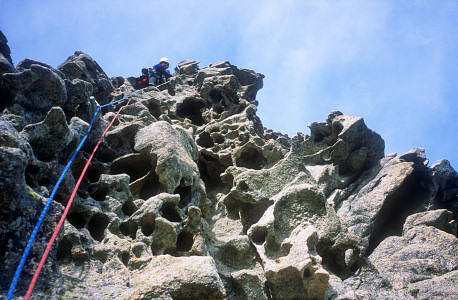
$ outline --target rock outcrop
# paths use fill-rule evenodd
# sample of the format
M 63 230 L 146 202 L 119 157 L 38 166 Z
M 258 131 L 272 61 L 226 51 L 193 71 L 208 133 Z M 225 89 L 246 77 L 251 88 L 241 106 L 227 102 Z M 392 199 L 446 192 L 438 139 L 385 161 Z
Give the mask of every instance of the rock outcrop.
M 256 113 L 258 102 L 256 94 L 263 84 L 263 75 L 252 70 L 239 68 L 224 60 L 200 69 L 196 60 L 186 60 L 177 65 L 175 76 L 163 85 L 146 88 L 133 96 L 130 104 L 123 109 L 103 140 L 83 179 L 67 219 L 34 291 L 36 298 L 139 299 L 449 299 L 455 298 L 458 273 L 457 217 L 458 213 L 458 175 L 445 159 L 430 166 L 423 149 L 417 148 L 402 155 L 384 154 L 384 142 L 380 135 L 368 128 L 362 119 L 333 110 L 324 121 L 310 124 L 311 135 L 299 134 L 292 137 L 264 128 Z M 56 69 L 43 63 L 27 59 L 14 66 L 5 54 L 0 55 L 0 220 L 1 294 L 5 295 L 31 232 L 59 176 L 88 129 L 98 105 L 120 99 L 134 92 L 134 78 L 108 78 L 100 66 L 87 54 L 77 51 Z M 81 172 L 101 134 L 115 116 L 115 112 L 124 102 L 102 109 L 95 120 L 92 131 L 61 184 L 29 256 L 15 293 L 18 298 L 23 296 L 36 266 Z M 1 34 L 0 45 L 7 45 Z
M 8 41 L 6 37 L 0 29 L 0 73 L 10 72 L 14 72 L 13 62 L 11 56 L 11 51 L 8 45 Z

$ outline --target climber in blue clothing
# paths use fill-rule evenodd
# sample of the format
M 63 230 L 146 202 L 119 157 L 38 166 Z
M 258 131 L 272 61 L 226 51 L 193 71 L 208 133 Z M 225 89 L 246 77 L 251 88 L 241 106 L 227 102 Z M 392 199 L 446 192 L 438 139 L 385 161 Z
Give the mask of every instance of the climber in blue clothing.
M 164 57 L 160 59 L 159 63 L 155 65 L 151 68 L 149 68 L 149 83 L 151 84 L 158 85 L 164 83 L 169 78 L 174 76 L 168 72 L 167 69 L 169 66 L 169 59 L 165 57 Z

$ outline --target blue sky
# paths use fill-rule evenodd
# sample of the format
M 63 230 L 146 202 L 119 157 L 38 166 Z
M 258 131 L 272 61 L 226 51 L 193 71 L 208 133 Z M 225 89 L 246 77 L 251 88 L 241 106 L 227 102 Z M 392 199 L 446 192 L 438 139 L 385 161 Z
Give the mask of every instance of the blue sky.
M 383 0 L 376 1 L 354 0 L 315 1 L 293 0 L 270 1 L 251 0 L 199 1 L 193 0 L 157 1 L 151 0 L 119 1 L 74 1 L 58 0 L 36 1 L 26 0 L 20 1 L 0 0 L 0 28 L 8 39 L 15 65 L 25 58 L 41 61 L 56 67 L 75 51 L 80 50 L 92 56 L 109 76 L 138 76 L 142 67 L 154 65 L 163 56 L 169 57 L 172 68 L 184 59 L 201 60 L 200 67 L 205 67 L 213 62 L 227 60 L 238 67 L 249 68 L 265 75 L 264 86 L 258 93 L 258 114 L 264 126 L 293 136 L 298 132 L 309 133 L 307 125 L 314 121 L 324 121 L 331 110 L 339 110 L 346 114 L 363 117 L 368 127 L 379 133 L 386 142 L 385 154 L 394 153 L 402 154 L 415 147 L 423 147 L 431 164 L 442 158 L 448 159 L 454 168 L 458 168 L 458 0 L 415 1 Z

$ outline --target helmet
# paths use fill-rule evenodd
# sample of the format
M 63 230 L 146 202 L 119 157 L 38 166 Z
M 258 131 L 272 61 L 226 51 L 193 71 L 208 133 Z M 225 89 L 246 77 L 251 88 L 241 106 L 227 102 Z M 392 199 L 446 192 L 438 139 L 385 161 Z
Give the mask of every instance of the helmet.
M 164 62 L 168 63 L 169 65 L 169 59 L 165 57 L 164 57 L 160 59 L 159 63 Z

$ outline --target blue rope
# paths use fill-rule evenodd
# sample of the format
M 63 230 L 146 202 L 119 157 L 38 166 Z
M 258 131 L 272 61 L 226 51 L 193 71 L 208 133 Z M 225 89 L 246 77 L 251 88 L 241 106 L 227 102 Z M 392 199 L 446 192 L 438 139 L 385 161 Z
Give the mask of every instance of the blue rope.
M 97 115 L 101 108 L 113 105 L 127 99 L 132 96 L 144 89 L 140 89 L 124 98 L 101 106 L 96 102 L 97 106 L 97 109 L 92 119 L 86 135 L 85 135 L 70 159 L 57 182 L 47 202 L 29 239 L 14 276 L 7 295 L 7 300 L 11 300 L 13 296 L 15 289 L 28 255 L 38 231 L 40 226 L 43 221 L 45 216 L 56 193 L 58 188 L 80 149 L 83 145 L 87 138 L 95 120 Z
M 125 100 L 141 91 L 142 90 L 144 89 L 145 88 L 138 90 L 135 92 L 119 100 L 103 105 L 99 106 L 102 108 L 112 105 L 113 105 Z

